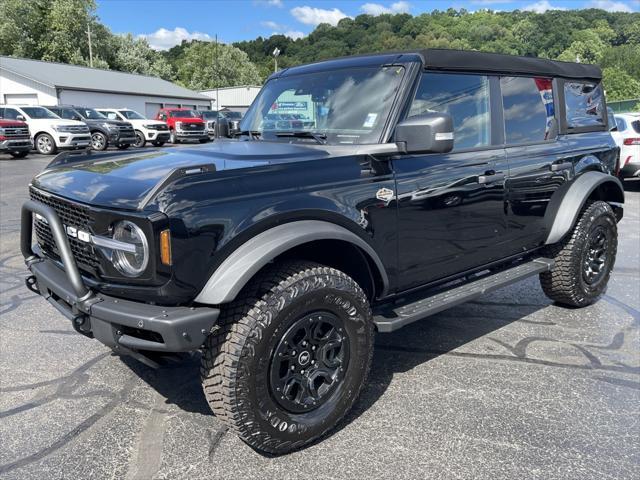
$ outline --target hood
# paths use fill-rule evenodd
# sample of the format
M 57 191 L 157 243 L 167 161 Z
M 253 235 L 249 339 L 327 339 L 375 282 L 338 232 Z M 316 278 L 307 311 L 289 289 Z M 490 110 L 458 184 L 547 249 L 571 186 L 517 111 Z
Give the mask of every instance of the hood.
M 83 121 L 71 120 L 59 118 L 50 118 L 48 119 L 31 119 L 27 120 L 27 123 L 41 123 L 51 125 L 62 125 L 79 126 L 86 127 L 86 125 Z
M 204 123 L 202 119 L 198 117 L 199 118 L 189 117 L 171 117 L 171 120 L 175 121 L 179 121 L 185 123 Z
M 312 160 L 329 156 L 329 152 L 322 148 L 296 144 L 254 141 L 219 141 L 202 148 L 180 148 L 138 152 L 87 154 L 63 158 L 60 162 L 72 160 L 55 166 L 56 159 L 41 173 L 35 177 L 32 183 L 35 187 L 75 201 L 108 208 L 139 209 L 151 199 L 178 178 L 174 175 L 169 178 L 174 171 L 182 169 L 183 174 L 199 174 L 198 169 L 190 173 L 188 167 L 204 166 L 208 172 L 219 172 Z
M 27 127 L 27 123 L 19 121 L 11 120 L 0 119 L 0 128 L 9 127 Z
M 130 123 L 125 121 L 109 119 L 84 119 L 83 121 L 88 124 L 107 124 L 120 127 L 125 127 L 130 126 Z

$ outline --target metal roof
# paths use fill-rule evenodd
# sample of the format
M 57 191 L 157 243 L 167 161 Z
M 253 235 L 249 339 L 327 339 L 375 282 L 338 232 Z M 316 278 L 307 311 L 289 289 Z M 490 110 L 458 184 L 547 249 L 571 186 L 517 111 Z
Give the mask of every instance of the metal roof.
M 209 98 L 201 94 L 157 77 L 66 64 L 19 58 L 0 56 L 0 70 L 5 70 L 47 86 L 64 89 L 129 94 L 135 94 L 209 101 Z

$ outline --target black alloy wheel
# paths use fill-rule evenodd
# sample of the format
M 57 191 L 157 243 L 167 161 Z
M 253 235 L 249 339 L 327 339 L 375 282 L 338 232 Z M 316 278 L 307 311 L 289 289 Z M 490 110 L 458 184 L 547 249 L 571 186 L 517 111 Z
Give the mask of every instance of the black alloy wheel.
M 331 312 L 318 311 L 308 314 L 299 319 L 286 331 L 273 353 L 269 377 L 271 393 L 276 402 L 289 412 L 296 413 L 312 411 L 326 402 L 338 385 L 349 363 L 349 341 L 342 320 Z

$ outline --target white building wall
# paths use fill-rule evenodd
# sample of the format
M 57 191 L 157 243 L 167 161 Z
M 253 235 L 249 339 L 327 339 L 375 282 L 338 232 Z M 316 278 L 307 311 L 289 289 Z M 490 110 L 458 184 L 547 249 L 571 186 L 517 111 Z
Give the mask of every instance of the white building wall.
M 68 104 L 99 108 L 129 108 L 149 117 L 152 111 L 154 116 L 160 104 L 171 106 L 178 105 L 187 108 L 192 108 L 196 107 L 199 110 L 207 110 L 211 108 L 210 104 L 204 100 L 192 100 L 153 96 L 132 95 L 74 90 L 62 90 L 60 93 L 60 104 Z
M 57 104 L 56 92 L 55 88 L 48 86 L 14 74 L 3 69 L 0 64 L 0 103 L 6 103 L 8 98 L 20 96 L 28 97 L 34 99 L 27 102 L 42 105 L 46 105 Z
M 216 91 L 215 89 L 202 91 L 200 93 L 213 99 L 213 109 L 220 109 L 224 108 L 235 109 L 245 109 L 249 107 L 259 92 L 262 87 L 256 86 L 242 86 L 238 87 L 221 88 Z M 217 97 L 219 94 L 219 102 Z

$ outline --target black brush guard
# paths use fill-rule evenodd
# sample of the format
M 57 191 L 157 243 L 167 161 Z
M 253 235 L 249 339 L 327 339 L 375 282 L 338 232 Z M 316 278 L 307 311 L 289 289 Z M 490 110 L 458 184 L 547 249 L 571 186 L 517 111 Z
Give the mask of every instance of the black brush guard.
M 166 307 L 112 297 L 91 291 L 85 284 L 72 253 L 64 226 L 54 209 L 44 204 L 29 200 L 23 204 L 21 215 L 21 250 L 28 268 L 33 274 L 26 279 L 27 288 L 44 297 L 60 312 L 72 321 L 74 327 L 79 333 L 96 339 L 119 352 L 133 354 L 138 351 L 178 352 L 189 351 L 199 348 L 215 326 L 219 313 L 219 309 L 204 307 Z M 34 212 L 48 221 L 63 267 L 33 249 L 32 242 Z

